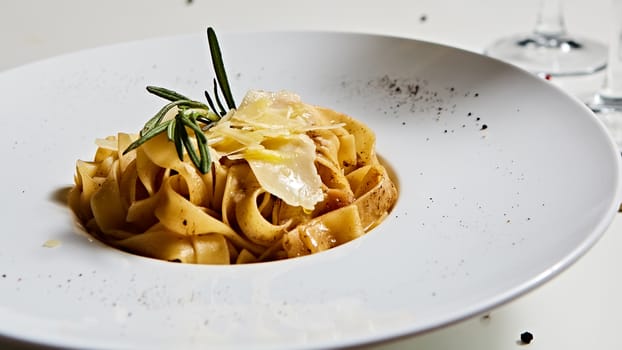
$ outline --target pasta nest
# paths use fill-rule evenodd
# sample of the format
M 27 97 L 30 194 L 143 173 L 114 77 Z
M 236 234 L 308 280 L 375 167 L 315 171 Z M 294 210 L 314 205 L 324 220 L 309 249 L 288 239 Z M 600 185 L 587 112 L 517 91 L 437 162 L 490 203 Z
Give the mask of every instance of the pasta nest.
M 397 199 L 397 189 L 375 152 L 375 134 L 366 125 L 344 114 L 332 110 L 303 103 L 298 95 L 288 92 L 249 91 L 238 109 L 230 111 L 213 127 L 206 131 L 212 163 L 209 173 L 200 173 L 187 158 L 179 160 L 174 146 L 162 133 L 127 154 L 122 153 L 139 136 L 123 133 L 96 141 L 98 148 L 92 161 L 77 160 L 75 184 L 69 195 L 69 204 L 80 224 L 95 237 L 111 246 L 139 255 L 175 262 L 205 264 L 234 264 L 276 260 L 307 255 L 333 248 L 363 235 L 381 222 L 389 213 Z

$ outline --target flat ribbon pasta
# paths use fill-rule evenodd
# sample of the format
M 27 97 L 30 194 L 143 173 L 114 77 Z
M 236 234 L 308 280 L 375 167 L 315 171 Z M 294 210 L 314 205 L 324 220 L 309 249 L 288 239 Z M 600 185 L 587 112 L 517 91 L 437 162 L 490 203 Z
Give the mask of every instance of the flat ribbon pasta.
M 249 263 L 295 257 L 316 253 L 341 245 L 365 234 L 385 218 L 397 199 L 397 189 L 375 154 L 375 135 L 366 125 L 342 113 L 302 103 L 298 96 L 287 92 L 271 93 L 253 91 L 237 110 L 233 110 L 211 129 L 206 131 L 212 162 L 210 171 L 203 175 L 194 167 L 187 154 L 180 160 L 172 142 L 162 133 L 131 152 L 123 152 L 137 137 L 123 132 L 99 141 L 93 161 L 77 161 L 73 187 L 68 198 L 69 204 L 80 223 L 96 237 L 112 246 L 134 254 L 175 262 L 202 264 L 226 264 Z M 281 177 L 291 174 L 297 181 L 278 181 L 270 170 L 278 171 Z M 313 198 L 304 197 L 305 193 L 313 193 Z

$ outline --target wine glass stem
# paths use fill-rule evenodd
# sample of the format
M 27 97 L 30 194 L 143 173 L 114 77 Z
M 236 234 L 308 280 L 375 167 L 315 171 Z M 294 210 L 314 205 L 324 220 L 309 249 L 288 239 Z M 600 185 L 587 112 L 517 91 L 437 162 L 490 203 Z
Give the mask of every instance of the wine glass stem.
M 562 6 L 562 0 L 541 0 L 539 11 L 534 32 L 536 35 L 546 37 L 560 37 L 566 35 L 566 30 Z
M 622 82 L 621 78 L 622 70 L 622 55 L 620 43 L 622 39 L 622 0 L 612 0 L 613 7 L 610 22 L 611 27 L 610 30 L 608 62 L 605 75 L 604 83 L 599 93 L 602 98 L 619 100 L 622 101 Z

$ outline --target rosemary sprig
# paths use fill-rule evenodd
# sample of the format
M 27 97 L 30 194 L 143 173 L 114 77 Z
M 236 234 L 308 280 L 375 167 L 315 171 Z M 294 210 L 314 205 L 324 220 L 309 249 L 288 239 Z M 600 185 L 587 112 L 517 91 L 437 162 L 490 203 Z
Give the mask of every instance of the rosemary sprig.
M 221 117 L 213 113 L 208 106 L 201 102 L 190 100 L 183 96 L 173 91 L 163 88 L 148 85 L 147 90 L 156 95 L 172 101 L 167 104 L 153 117 L 146 123 L 144 128 L 140 131 L 140 138 L 128 146 L 124 153 L 130 152 L 157 135 L 166 131 L 167 138 L 175 144 L 176 150 L 179 158 L 183 160 L 184 150 L 186 151 L 194 165 L 203 173 L 208 173 L 211 166 L 211 161 L 207 145 L 208 141 L 203 131 L 215 124 Z M 165 115 L 174 107 L 177 107 L 177 114 L 171 120 L 162 121 Z M 187 128 L 191 129 L 195 136 L 198 152 L 195 150 L 189 134 Z
M 218 88 L 225 99 L 228 109 L 235 109 L 235 104 L 229 86 L 219 45 L 214 31 L 211 27 L 207 29 L 207 34 L 211 57 L 216 78 L 213 82 L 213 99 L 206 90 L 205 95 L 208 104 L 192 100 L 181 94 L 163 87 L 147 86 L 147 91 L 170 102 L 159 110 L 153 117 L 146 122 L 140 133 L 140 137 L 125 150 L 123 154 L 130 152 L 161 133 L 166 132 L 168 140 L 174 143 L 179 158 L 183 160 L 185 151 L 193 163 L 202 174 L 208 173 L 211 167 L 211 160 L 208 145 L 208 140 L 203 132 L 216 124 L 227 112 L 219 97 Z M 177 113 L 174 118 L 163 121 L 166 114 L 174 108 L 177 108 Z M 196 142 L 196 150 L 187 129 L 193 131 Z
M 222 59 L 222 55 L 218 41 L 214 30 L 210 26 L 207 30 L 207 34 L 214 71 L 224 97 L 226 102 L 229 109 L 235 109 L 235 103 L 232 95 L 230 89 L 228 81 L 226 72 L 224 68 L 224 64 Z

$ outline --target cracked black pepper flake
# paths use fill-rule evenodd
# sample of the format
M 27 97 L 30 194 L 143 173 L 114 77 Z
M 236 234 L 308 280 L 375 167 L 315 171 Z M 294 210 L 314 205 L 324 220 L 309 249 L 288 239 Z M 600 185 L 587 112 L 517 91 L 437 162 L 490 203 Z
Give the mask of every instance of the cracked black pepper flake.
M 481 126 L 481 130 L 485 130 L 489 127 L 485 124 L 484 124 Z
M 533 336 L 530 332 L 522 332 L 520 336 L 521 343 L 526 344 L 530 344 L 534 337 Z
M 408 85 L 408 88 L 410 95 L 415 96 L 418 94 L 419 90 L 419 86 L 418 84 L 413 86 L 412 85 Z

